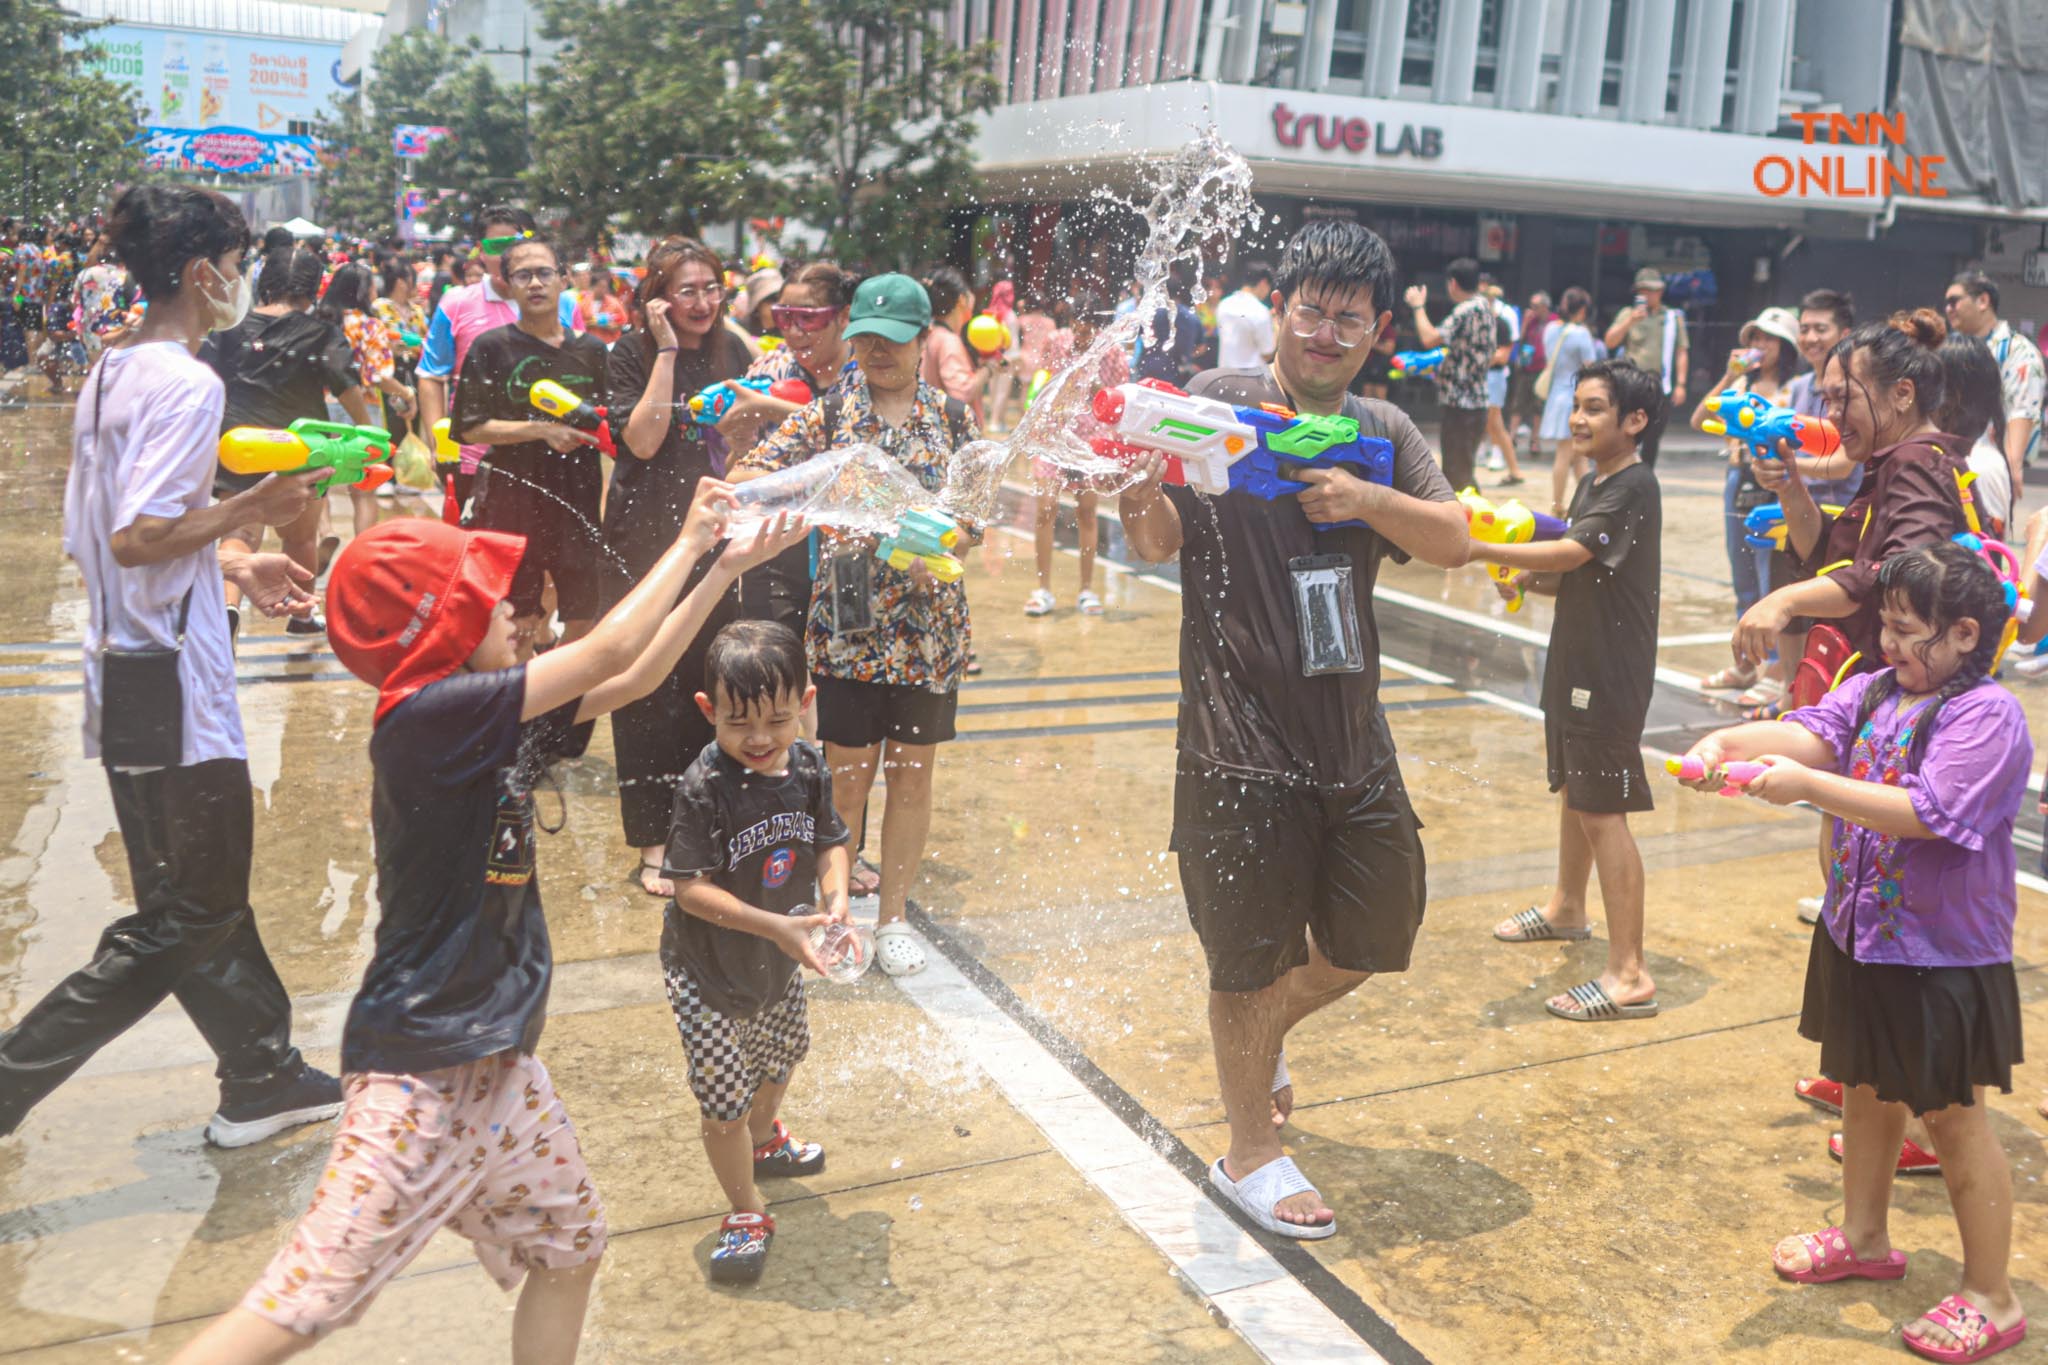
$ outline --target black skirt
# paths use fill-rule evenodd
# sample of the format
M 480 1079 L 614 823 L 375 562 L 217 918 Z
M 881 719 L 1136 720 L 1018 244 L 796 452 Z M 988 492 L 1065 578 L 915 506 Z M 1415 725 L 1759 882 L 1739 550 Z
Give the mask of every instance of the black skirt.
M 1974 1086 L 1988 1086 L 2010 1094 L 2012 1068 L 2023 1062 L 2022 1027 L 2014 968 L 2009 962 L 1984 966 L 1927 968 L 1857 961 L 1837 946 L 1823 923 L 1815 927 L 1798 1032 L 1821 1045 L 1820 1073 L 1847 1086 L 1870 1085 L 1882 1101 L 1905 1103 L 1916 1115 L 1974 1101 Z

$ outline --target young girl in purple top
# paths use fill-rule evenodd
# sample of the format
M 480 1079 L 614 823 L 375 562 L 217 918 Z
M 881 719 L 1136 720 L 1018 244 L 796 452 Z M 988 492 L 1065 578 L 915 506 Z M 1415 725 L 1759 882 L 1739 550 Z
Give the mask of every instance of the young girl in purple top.
M 2008 610 L 2001 587 L 1980 557 L 1950 542 L 1893 554 L 1879 570 L 1884 670 L 1857 677 L 1783 720 L 1742 725 L 1710 734 L 1691 750 L 1711 776 L 1736 759 L 1768 765 L 1744 790 L 1779 805 L 1805 801 L 1834 817 L 1825 912 L 1813 939 L 1799 1032 L 1822 1045 L 1820 1070 L 1845 1087 L 1843 1150 L 1844 1215 L 1840 1226 L 1788 1238 L 1772 1254 L 1779 1275 L 1803 1283 L 1902 1278 L 1908 1258 L 1890 1245 L 1887 1219 L 1896 1155 L 1908 1113 L 1922 1116 L 1936 1139 L 1964 1251 L 1961 1289 L 1905 1328 L 1905 1345 L 1926 1358 L 1947 1362 L 1978 1361 L 2020 1342 L 2027 1324 L 2007 1275 L 2012 1215 L 2011 1170 L 1982 1103 L 1987 1085 L 2009 1094 L 2012 1067 L 2022 1060 L 2021 1023 L 2011 956 L 2016 900 L 2013 828 L 2030 769 L 2032 746 L 2020 703 L 1988 677 Z M 1715 791 L 1722 781 L 1712 776 L 1694 786 Z

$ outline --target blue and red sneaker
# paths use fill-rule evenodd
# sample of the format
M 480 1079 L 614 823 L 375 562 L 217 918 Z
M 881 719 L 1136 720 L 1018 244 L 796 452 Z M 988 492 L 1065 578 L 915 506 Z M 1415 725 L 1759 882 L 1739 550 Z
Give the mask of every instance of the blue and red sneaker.
M 774 1233 L 774 1219 L 766 1213 L 733 1212 L 723 1220 L 718 1241 L 710 1256 L 710 1277 L 715 1283 L 754 1283 L 760 1278 Z
M 825 1168 L 825 1150 L 821 1144 L 800 1142 L 794 1138 L 781 1120 L 776 1119 L 770 1140 L 756 1147 L 753 1153 L 753 1169 L 756 1177 L 789 1177 L 820 1173 Z

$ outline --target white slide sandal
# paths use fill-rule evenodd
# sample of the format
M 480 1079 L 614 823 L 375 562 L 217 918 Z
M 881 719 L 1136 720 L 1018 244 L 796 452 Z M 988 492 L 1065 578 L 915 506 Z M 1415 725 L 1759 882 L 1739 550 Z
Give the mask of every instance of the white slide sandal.
M 1220 1157 L 1213 1163 L 1209 1173 L 1211 1184 L 1260 1228 L 1275 1235 L 1304 1240 L 1317 1240 L 1331 1237 L 1336 1230 L 1335 1220 L 1324 1224 L 1301 1224 L 1286 1222 L 1276 1216 L 1275 1207 L 1280 1200 L 1302 1193 L 1319 1194 L 1290 1158 L 1283 1156 L 1261 1166 L 1240 1182 L 1232 1182 L 1225 1172 L 1224 1160 Z

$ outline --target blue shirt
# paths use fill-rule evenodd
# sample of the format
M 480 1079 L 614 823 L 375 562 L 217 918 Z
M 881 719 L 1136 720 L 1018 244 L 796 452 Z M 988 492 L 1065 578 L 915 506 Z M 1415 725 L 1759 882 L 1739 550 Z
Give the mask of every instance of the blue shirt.
M 445 378 L 453 373 L 455 366 L 455 340 L 452 323 L 444 307 L 437 306 L 430 324 L 416 371 L 420 375 Z

